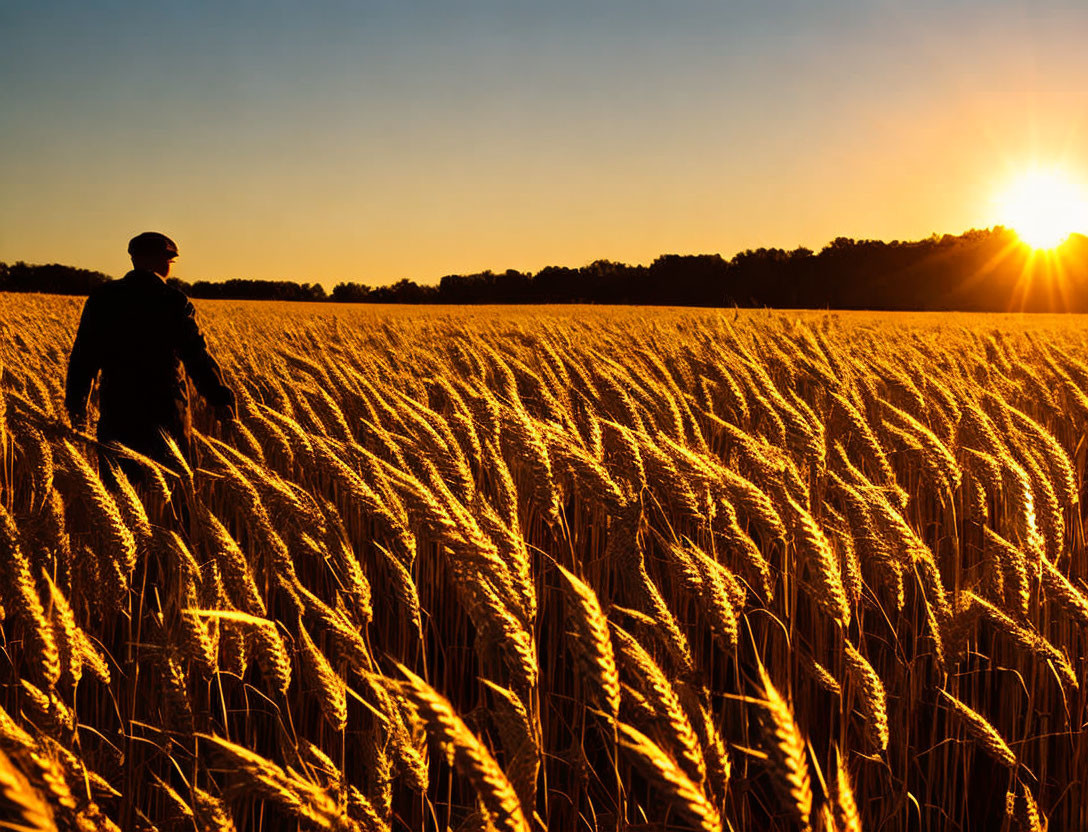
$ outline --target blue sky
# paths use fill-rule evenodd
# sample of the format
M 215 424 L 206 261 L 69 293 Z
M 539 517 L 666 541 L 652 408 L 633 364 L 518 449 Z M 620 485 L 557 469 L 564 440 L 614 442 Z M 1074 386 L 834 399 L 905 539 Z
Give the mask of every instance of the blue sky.
M 1088 63 L 1083 46 L 1088 10 L 1083 4 L 814 2 L 802 3 L 262 3 L 8 2 L 0 16 L 0 260 L 57 261 L 120 273 L 128 236 L 151 227 L 172 234 L 183 247 L 177 273 L 189 279 L 251 277 L 382 283 L 405 277 L 427 282 L 452 272 L 581 264 L 600 257 L 642 263 L 664 252 L 733 252 L 758 245 L 818 247 L 836 235 L 908 239 L 995 223 L 994 195 L 1019 168 L 1042 159 L 1082 177 L 1088 165 Z

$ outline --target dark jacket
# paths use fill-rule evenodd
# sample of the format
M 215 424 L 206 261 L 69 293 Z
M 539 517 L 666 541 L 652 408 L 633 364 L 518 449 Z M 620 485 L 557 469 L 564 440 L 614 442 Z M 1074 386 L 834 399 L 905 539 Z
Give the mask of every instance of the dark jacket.
M 191 427 L 185 371 L 210 405 L 234 406 L 234 394 L 223 382 L 221 369 L 209 353 L 196 321 L 194 307 L 185 295 L 152 272 L 133 270 L 123 278 L 96 288 L 86 300 L 69 363 L 66 386 L 66 407 L 74 424 L 85 420 L 88 394 L 96 374 L 101 371 L 98 436 L 102 442 L 116 441 L 161 461 L 166 450 L 159 431 L 169 432 L 186 452 Z

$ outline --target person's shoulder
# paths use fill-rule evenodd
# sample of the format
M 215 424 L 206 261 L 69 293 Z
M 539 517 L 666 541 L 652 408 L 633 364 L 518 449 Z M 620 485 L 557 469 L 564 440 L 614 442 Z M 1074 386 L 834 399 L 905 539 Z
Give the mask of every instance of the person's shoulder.
M 87 302 L 93 305 L 98 305 L 104 302 L 108 303 L 111 299 L 115 298 L 124 293 L 126 289 L 124 278 L 110 280 L 93 288 L 89 293 L 87 298 Z
M 164 281 L 161 293 L 163 298 L 170 309 L 181 314 L 188 314 L 192 308 L 192 304 L 190 298 L 178 287 Z
M 184 304 L 190 303 L 189 297 L 178 287 L 167 282 L 164 282 L 164 293 L 169 297 L 176 302 Z

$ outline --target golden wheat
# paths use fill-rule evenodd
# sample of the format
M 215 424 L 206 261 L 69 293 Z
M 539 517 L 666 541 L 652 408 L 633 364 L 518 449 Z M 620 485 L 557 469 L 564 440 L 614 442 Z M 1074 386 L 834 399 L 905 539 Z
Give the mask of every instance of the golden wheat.
M 1088 337 L 1078 319 L 612 309 L 454 310 L 201 303 L 205 329 L 240 403 L 234 430 L 221 430 L 196 398 L 192 454 L 161 465 L 122 448 L 123 470 L 99 470 L 95 440 L 64 422 L 63 363 L 79 313 L 78 299 L 0 296 L 0 637 L 0 814 L 11 808 L 24 826 L 88 829 L 306 829 L 383 830 L 725 828 L 966 828 L 1003 822 L 1024 829 L 1088 827 L 1088 792 L 1075 771 L 1088 755 L 1081 686 L 1088 667 L 1088 567 L 1081 488 L 1088 462 Z M 976 788 L 997 767 L 1010 769 L 1006 791 Z

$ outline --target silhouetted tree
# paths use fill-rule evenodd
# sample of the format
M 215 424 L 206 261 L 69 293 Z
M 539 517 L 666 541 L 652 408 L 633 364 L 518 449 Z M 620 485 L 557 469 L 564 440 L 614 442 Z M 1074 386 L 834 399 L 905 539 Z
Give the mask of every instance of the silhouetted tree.
M 21 292 L 36 292 L 58 294 L 87 295 L 93 288 L 110 280 L 109 276 L 100 272 L 57 264 L 33 265 L 19 261 L 10 265 L 0 263 L 0 291 Z
M 369 286 L 363 284 L 342 282 L 336 285 L 332 291 L 330 299 L 335 302 L 351 302 L 356 303 L 366 301 L 371 290 Z
M 293 301 L 320 301 L 326 299 L 325 289 L 319 284 L 301 284 L 288 281 L 230 279 L 222 282 L 200 281 L 194 282 L 189 288 L 189 296 L 197 298 L 237 299 L 253 300 L 262 299 Z
M 330 300 L 341 302 L 480 304 L 485 303 L 580 303 L 864 309 L 1088 311 L 1088 238 L 1076 234 L 1061 248 L 1061 260 L 1031 252 L 1009 229 L 997 227 L 958 235 L 935 235 L 913 242 L 835 239 L 820 250 L 765 248 L 740 252 L 728 261 L 716 254 L 688 255 L 664 254 L 645 267 L 600 259 L 580 268 L 548 266 L 533 274 L 513 270 L 444 276 L 437 285 L 420 285 L 406 278 L 392 285 L 373 288 L 359 283 L 337 283 Z M 0 264 L 0 290 L 84 293 L 108 278 L 103 274 L 56 265 L 38 266 Z M 171 278 L 172 283 L 195 297 L 247 299 L 326 300 L 321 285 L 261 280 L 198 281 L 190 285 Z
M 437 286 L 420 286 L 407 279 L 403 279 L 390 286 L 378 287 L 370 292 L 368 298 L 371 302 L 388 303 L 404 303 L 413 304 L 435 302 L 438 296 Z

